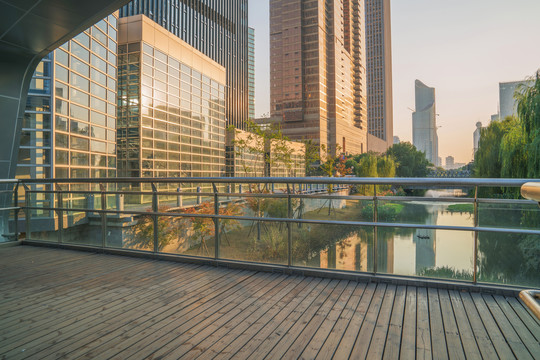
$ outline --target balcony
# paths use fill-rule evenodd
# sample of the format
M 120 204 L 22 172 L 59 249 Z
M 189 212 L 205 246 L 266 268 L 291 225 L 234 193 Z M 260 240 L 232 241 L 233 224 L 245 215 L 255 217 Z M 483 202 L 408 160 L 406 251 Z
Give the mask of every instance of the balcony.
M 517 189 L 525 180 L 446 179 L 266 178 L 162 179 L 102 179 L 23 181 L 15 189 L 10 228 L 25 245 L 1 248 L 1 354 L 7 358 L 125 358 L 131 356 L 139 358 L 327 358 L 428 357 L 455 358 L 533 358 L 540 354 L 540 322 L 516 295 L 526 288 L 538 288 L 538 277 L 515 262 L 532 259 L 525 254 L 539 238 L 537 203 L 526 200 L 482 197 L 487 188 Z

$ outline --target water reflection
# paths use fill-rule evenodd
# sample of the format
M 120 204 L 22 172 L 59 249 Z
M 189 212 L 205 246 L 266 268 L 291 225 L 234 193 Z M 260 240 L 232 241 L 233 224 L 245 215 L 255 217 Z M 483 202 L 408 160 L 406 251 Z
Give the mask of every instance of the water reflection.
M 441 268 L 449 268 L 456 272 L 467 273 L 472 272 L 474 244 L 473 232 L 462 232 L 428 229 L 407 229 L 379 228 L 377 239 L 377 272 L 405 275 L 424 275 L 426 271 Z M 374 248 L 373 243 L 373 230 L 361 230 L 349 234 L 328 249 L 321 251 L 318 257 L 320 261 L 316 266 L 342 270 L 373 271 Z M 411 203 L 405 203 L 399 221 L 404 223 L 408 220 L 414 223 L 445 225 L 451 224 L 456 225 L 471 226 L 473 221 L 469 213 L 453 213 L 446 211 L 449 203 L 431 203 L 427 204 Z

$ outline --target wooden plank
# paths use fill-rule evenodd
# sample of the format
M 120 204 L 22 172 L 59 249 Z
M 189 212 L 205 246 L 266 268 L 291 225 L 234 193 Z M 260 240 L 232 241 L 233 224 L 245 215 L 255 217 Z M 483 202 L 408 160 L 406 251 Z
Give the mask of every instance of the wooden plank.
M 117 319 L 107 320 L 98 331 L 94 328 L 88 336 L 92 337 L 92 341 L 79 350 L 68 354 L 74 357 L 79 356 L 80 350 L 84 350 L 84 358 L 109 358 L 123 352 L 130 352 L 153 351 L 152 345 L 160 341 L 162 337 L 178 330 L 182 326 L 190 328 L 189 323 L 192 322 L 192 326 L 196 325 L 205 315 L 209 316 L 222 307 L 225 300 L 233 300 L 240 295 L 243 287 L 250 289 L 266 279 L 269 275 L 255 276 L 253 272 L 246 271 L 237 274 L 226 272 L 223 277 L 211 282 L 204 278 L 195 286 L 179 289 L 178 295 L 165 298 L 148 299 L 153 306 L 144 312 L 137 309 L 131 309 L 127 317 L 131 322 L 118 324 Z M 103 346 L 103 341 L 108 346 Z M 137 317 L 132 313 L 138 313 Z
M 281 340 L 286 338 L 290 341 L 294 341 L 297 335 L 293 332 L 298 330 L 302 324 L 307 324 L 317 310 L 326 300 L 335 289 L 339 282 L 336 280 L 331 280 L 323 290 L 318 294 L 314 294 L 316 297 L 308 297 L 305 302 L 302 303 L 302 306 L 297 307 L 291 316 L 287 317 L 267 338 L 263 340 L 259 347 L 246 358 L 251 359 L 260 359 L 266 357 Z
M 369 308 L 355 342 L 351 352 L 350 357 L 356 359 L 362 359 L 366 358 L 373 335 L 381 307 L 382 307 L 385 293 L 387 288 L 387 284 L 378 284 L 377 288 Z M 337 355 L 339 359 L 342 357 Z M 339 355 L 339 348 L 337 353 Z
M 221 337 L 218 341 L 199 356 L 200 359 L 220 359 L 227 358 L 233 355 L 248 343 L 252 337 L 266 325 L 281 311 L 289 304 L 299 298 L 303 298 L 311 292 L 318 282 L 313 278 L 306 278 L 300 277 L 301 283 L 297 285 L 283 297 L 274 303 L 268 303 L 272 306 L 268 309 L 266 305 L 258 310 L 246 321 L 241 322 L 237 327 L 228 334 Z
M 270 358 L 276 358 L 289 359 L 298 357 L 302 352 L 326 317 L 334 305 L 340 298 L 342 294 L 348 286 L 349 281 L 345 280 L 341 280 L 320 306 L 317 302 L 312 306 L 306 310 L 302 316 L 286 334 L 267 355 Z
M 531 355 L 510 323 L 494 299 L 492 295 L 484 295 L 483 298 L 485 302 L 503 335 L 506 341 L 509 345 L 512 351 L 517 358 L 522 359 L 532 359 Z
M 278 337 L 283 332 L 287 330 L 290 322 L 300 317 L 304 310 L 309 307 L 320 293 L 323 292 L 330 282 L 330 279 L 317 279 L 314 288 L 309 291 L 305 296 L 296 298 L 288 304 L 282 309 L 254 335 L 251 338 L 247 343 L 235 352 L 232 351 L 223 357 L 228 359 L 232 357 L 244 359 L 249 357 L 252 354 L 257 351 L 264 353 L 268 352 L 273 345 L 269 339 L 275 333 Z M 268 350 L 259 350 L 260 346 L 268 348 Z
M 122 292 L 127 295 L 129 292 L 121 287 L 132 278 L 141 280 L 143 275 L 153 274 L 159 271 L 164 272 L 168 271 L 167 268 L 153 270 L 145 264 L 135 268 L 131 267 L 121 269 L 121 271 L 126 271 L 130 270 L 127 275 L 123 275 L 117 270 L 98 278 L 93 279 L 93 281 L 81 281 L 75 288 L 72 284 L 66 288 L 60 286 L 57 291 L 52 291 L 47 295 L 41 295 L 37 297 L 44 300 L 40 303 L 29 302 L 24 306 L 25 301 L 21 299 L 22 307 L 12 310 L 12 314 L 0 317 L 2 322 L 6 328 L 16 325 L 18 330 L 22 330 L 25 324 L 34 324 L 42 321 L 43 318 L 51 320 L 57 318 L 63 314 L 71 314 L 79 309 L 87 311 L 91 310 L 90 304 L 95 300 L 102 300 L 104 296 L 111 294 Z M 0 330 L 0 336 L 3 336 L 6 330 Z M 13 335 L 12 330 L 9 334 Z M 26 328 L 25 331 L 30 329 Z
M 507 301 L 519 317 L 520 319 L 527 327 L 531 332 L 537 341 L 540 341 L 540 321 L 536 317 L 526 306 L 521 300 L 514 297 L 506 297 Z
M 382 358 L 385 350 L 386 341 L 388 334 L 390 323 L 396 292 L 396 285 L 388 285 L 379 314 L 369 347 L 367 356 L 371 359 L 378 358 Z M 399 343 L 397 347 L 399 350 Z
M 19 322 L 13 323 L 9 325 L 16 328 L 9 331 L 9 334 L 1 337 L 0 347 L 4 341 L 13 342 L 17 337 L 22 337 L 26 340 L 30 339 L 27 333 L 40 331 L 42 329 L 46 329 L 72 317 L 72 314 L 83 313 L 88 316 L 89 315 L 100 312 L 103 306 L 111 306 L 115 301 L 120 302 L 124 297 L 128 297 L 138 291 L 136 288 L 130 290 L 126 288 L 127 291 L 120 292 L 116 291 L 111 291 L 106 294 L 102 292 L 94 297 L 84 297 L 84 292 L 82 299 L 78 297 L 71 300 L 70 303 L 59 302 L 59 304 L 53 304 L 47 307 L 47 311 L 43 311 L 44 307 L 40 306 L 36 306 L 34 311 L 26 311 L 32 314 L 38 311 L 40 315 L 30 317 L 29 321 L 26 325 Z M 139 285 L 143 285 L 151 280 L 153 284 L 157 283 L 151 278 L 156 273 L 148 272 L 145 277 L 140 276 L 135 278 Z M 167 273 L 167 267 L 161 270 L 155 269 L 163 274 Z M 181 269 L 177 269 L 179 274 Z
M 197 347 L 202 346 L 208 341 L 210 346 L 217 340 L 211 336 L 236 318 L 244 316 L 242 314 L 254 303 L 259 301 L 263 303 L 273 296 L 282 289 L 285 276 L 281 276 L 269 281 L 265 281 L 250 292 L 241 294 L 237 301 L 230 302 L 212 316 L 197 324 L 175 338 L 165 346 L 150 355 L 151 357 L 163 359 L 193 358 L 201 353 L 197 351 Z M 194 350 L 193 354 L 187 355 L 190 350 Z
M 449 293 L 451 304 L 452 305 L 459 334 L 463 348 L 464 354 L 467 359 L 482 359 L 477 343 L 463 304 L 459 295 L 455 290 L 450 290 Z
M 119 298 L 113 303 L 105 306 L 101 309 L 97 309 L 96 312 L 80 314 L 56 325 L 55 328 L 62 328 L 62 339 L 58 339 L 57 333 L 48 328 L 38 333 L 34 333 L 29 343 L 29 339 L 25 339 L 25 354 L 36 353 L 47 348 L 47 351 L 54 350 L 63 346 L 69 345 L 73 346 L 73 337 L 78 337 L 82 343 L 89 343 L 93 337 L 101 335 L 94 327 L 98 326 L 108 331 L 122 325 L 122 319 L 127 319 L 127 321 L 132 321 L 134 313 L 140 316 L 145 312 L 140 309 L 148 307 L 149 301 L 154 296 L 164 290 L 149 287 L 148 289 L 143 289 L 139 291 L 137 296 L 131 296 L 126 299 Z M 50 349 L 47 341 L 51 341 L 55 340 L 55 345 Z
M 538 341 L 534 336 L 529 330 L 503 296 L 493 296 L 497 304 L 504 314 L 518 335 L 520 339 L 522 344 L 528 349 L 533 358 L 537 353 L 540 357 L 540 345 Z M 540 327 L 539 325 L 537 333 L 540 333 Z
M 315 333 L 309 342 L 299 345 L 293 344 L 288 352 L 288 357 L 295 354 L 303 359 L 314 359 L 320 350 L 339 319 L 340 319 L 346 307 L 357 287 L 357 283 L 350 282 L 347 286 L 337 301 L 336 301 L 326 317 L 319 326 L 318 325 Z M 317 325 L 312 323 L 315 321 L 311 321 L 310 326 Z M 303 348 L 303 352 L 301 352 L 301 348 Z
M 379 287 L 374 283 L 370 283 L 367 287 L 357 308 L 339 344 L 334 353 L 334 358 L 339 359 L 344 359 L 349 358 L 363 324 L 372 302 L 381 302 L 385 287 L 383 284 Z M 374 299 L 375 293 L 378 296 Z
M 432 359 L 431 335 L 430 322 L 430 311 L 427 292 L 427 288 L 422 287 L 417 288 L 417 318 L 416 325 L 417 323 L 416 336 L 416 359 Z
M 384 359 L 399 359 L 402 339 L 405 308 L 407 293 L 407 288 L 404 286 L 399 286 L 396 291 L 393 308 L 384 349 Z
M 439 299 L 444 327 L 444 332 L 448 349 L 448 355 L 450 359 L 461 359 L 465 358 L 465 354 L 463 348 L 454 313 L 448 291 L 444 289 L 439 289 Z
M 510 359 L 514 357 L 514 355 L 511 350 L 490 312 L 480 294 L 476 293 L 468 294 L 462 295 L 462 297 L 470 296 L 483 323 L 486 332 L 489 336 L 494 347 L 500 359 Z
M 328 359 L 332 358 L 348 327 L 354 316 L 367 287 L 367 283 L 358 283 L 352 295 L 346 305 L 341 315 L 330 333 L 325 340 L 316 358 L 321 359 Z
M 437 289 L 432 288 L 428 288 L 429 317 L 430 322 L 432 351 L 433 359 L 436 360 L 440 359 L 443 360 L 448 359 L 448 350 L 445 335 L 444 325 L 443 322 L 439 297 Z
M 403 359 L 414 359 L 416 356 L 416 325 L 417 311 L 416 287 L 407 286 L 406 295 L 406 301 L 405 305 L 403 322 L 400 354 Z
M 458 294 L 456 293 L 456 301 L 462 303 L 464 308 L 477 344 L 483 358 L 486 359 L 494 359 L 498 358 L 497 352 L 491 339 L 487 332 L 481 317 L 478 312 L 476 307 L 469 293 L 464 293 Z

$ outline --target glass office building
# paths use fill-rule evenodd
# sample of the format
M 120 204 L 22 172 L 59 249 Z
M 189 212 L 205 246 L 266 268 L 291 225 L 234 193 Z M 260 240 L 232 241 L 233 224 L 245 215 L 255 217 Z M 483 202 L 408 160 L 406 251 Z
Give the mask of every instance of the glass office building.
M 164 29 L 158 26 L 143 15 L 120 19 L 119 73 L 118 162 L 119 176 L 142 177 L 214 177 L 225 176 L 225 69 Z
M 202 53 L 226 68 L 226 113 L 227 123 L 243 130 L 248 117 L 248 0 L 215 1 L 211 0 L 134 0 L 120 9 L 120 17 L 125 17 L 143 14 Z
M 17 171 L 17 177 L 41 179 L 53 177 L 60 178 L 116 177 L 116 88 L 117 66 L 117 15 L 110 15 L 45 57 L 38 66 L 31 81 L 23 124 Z
M 255 28 L 248 28 L 249 33 L 248 43 L 249 47 L 248 54 L 248 78 L 249 110 L 248 115 L 250 120 L 255 120 Z

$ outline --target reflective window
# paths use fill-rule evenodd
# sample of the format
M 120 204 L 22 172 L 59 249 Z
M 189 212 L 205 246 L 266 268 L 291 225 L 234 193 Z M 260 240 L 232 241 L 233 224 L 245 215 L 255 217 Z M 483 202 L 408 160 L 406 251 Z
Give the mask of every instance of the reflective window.
M 72 49 L 71 53 L 87 63 L 90 61 L 90 55 L 89 51 L 82 47 L 82 46 L 75 42 L 73 42 L 72 45 Z

